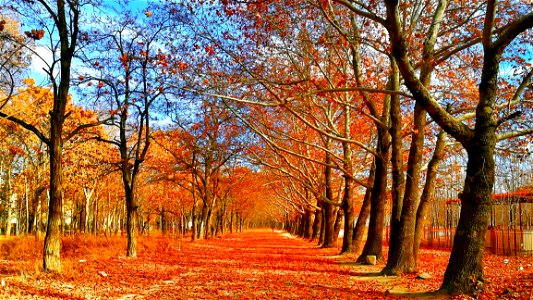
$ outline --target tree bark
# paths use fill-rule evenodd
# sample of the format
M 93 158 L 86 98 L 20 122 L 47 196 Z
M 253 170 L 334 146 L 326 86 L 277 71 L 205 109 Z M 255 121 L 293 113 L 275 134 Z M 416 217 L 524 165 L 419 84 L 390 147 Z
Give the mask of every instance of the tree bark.
M 418 77 L 407 54 L 406 40 L 401 30 L 399 8 L 399 2 L 394 0 L 385 0 L 387 11 L 385 25 L 388 31 L 393 52 L 406 85 L 415 98 L 441 127 L 463 145 L 468 155 L 466 177 L 461 198 L 461 213 L 448 266 L 445 273 L 441 290 L 454 294 L 460 293 L 477 294 L 483 287 L 483 259 L 485 236 L 489 221 L 495 175 L 494 153 L 497 140 L 496 130 L 500 122 L 496 119 L 495 108 L 498 86 L 499 62 L 505 49 L 517 36 L 533 26 L 533 13 L 528 13 L 508 23 L 499 35 L 493 31 L 494 17 L 496 13 L 496 1 L 488 1 L 487 3 L 481 42 L 483 47 L 483 65 L 479 87 L 478 102 L 476 108 L 475 128 L 471 129 L 465 124 L 451 116 L 433 97 Z
M 452 293 L 476 293 L 483 288 L 483 257 L 485 246 L 485 241 L 492 202 L 492 194 L 495 176 L 494 149 L 496 142 L 495 131 L 487 128 L 481 133 L 468 151 L 467 173 L 461 200 L 461 209 L 459 222 L 457 227 L 450 258 L 450 262 L 445 272 L 443 284 L 441 288 Z M 480 123 L 479 119 L 476 123 Z
M 438 135 L 434 153 L 428 165 L 426 180 L 417 212 L 413 252 L 414 260 L 417 265 L 418 263 L 418 259 L 419 249 L 422 238 L 425 222 L 433 196 L 435 187 L 438 168 L 443 157 L 446 146 L 446 134 L 442 129 Z
M 370 210 L 370 220 L 368 230 L 368 237 L 362 252 L 357 261 L 361 263 L 365 263 L 366 256 L 375 255 L 378 261 L 383 260 L 382 243 L 383 242 L 384 226 L 385 209 L 387 190 L 387 173 L 389 157 L 389 147 L 390 145 L 388 133 L 382 128 L 378 128 L 378 153 L 375 157 L 375 174 L 374 183 L 371 191 L 370 200 L 371 205 Z
M 126 220 L 127 242 L 127 256 L 134 258 L 137 256 L 137 241 L 136 237 L 137 229 L 137 220 L 138 206 L 134 197 L 132 188 L 133 184 L 131 176 L 129 170 L 123 173 L 124 184 L 125 186 L 126 208 Z
M 315 240 L 320 238 L 320 230 L 322 227 L 322 214 L 323 216 L 322 210 L 321 208 L 317 208 L 314 213 L 315 215 L 313 225 L 313 232 L 311 236 L 311 239 Z
M 381 274 L 392 275 L 414 272 L 416 267 L 413 253 L 414 239 L 414 235 L 416 223 L 416 214 L 419 203 L 419 188 L 420 174 L 424 142 L 424 136 L 426 121 L 426 113 L 419 103 L 415 103 L 414 126 L 408 162 L 408 167 L 405 186 L 405 193 L 403 199 L 403 204 L 400 213 L 400 222 L 397 224 L 391 224 L 395 227 L 392 231 L 391 238 L 392 245 L 386 265 Z
M 324 215 L 324 240 L 321 248 L 329 248 L 336 247 L 338 235 L 335 235 L 335 224 L 337 216 L 338 207 L 329 202 L 323 201 Z M 326 154 L 324 174 L 325 184 L 325 196 L 328 201 L 333 201 L 332 173 L 331 160 L 331 154 L 327 152 Z M 327 148 L 329 148 L 329 140 L 328 144 Z
M 342 246 L 341 253 L 349 253 L 353 252 L 354 248 L 353 239 L 354 231 L 355 215 L 353 199 L 353 195 L 352 178 L 345 178 L 345 183 L 344 198 L 342 204 L 344 215 L 344 229 L 343 242 Z
M 50 113 L 50 136 L 48 143 L 50 162 L 50 198 L 47 229 L 44 242 L 43 257 L 43 267 L 44 271 L 60 272 L 61 268 L 60 247 L 61 249 L 61 228 L 62 194 L 63 168 L 62 162 L 63 152 L 63 141 L 62 136 L 66 110 L 69 95 L 71 67 L 71 63 L 76 46 L 78 30 L 79 7 L 75 4 L 67 4 L 75 7 L 70 7 L 69 13 L 70 19 L 67 18 L 67 13 L 64 0 L 56 1 L 57 8 L 56 25 L 58 30 L 60 47 L 60 80 L 58 85 L 54 89 L 54 102 L 52 111 Z M 54 81 L 55 78 L 50 78 Z
M 352 240 L 353 238 L 353 253 L 359 254 L 363 245 L 362 246 L 363 237 L 365 232 L 367 220 L 368 220 L 370 212 L 371 200 L 371 189 L 367 187 L 365 194 L 359 213 L 356 225 L 354 230 Z M 367 182 L 373 186 L 375 177 L 375 162 L 373 162 L 371 167 L 369 176 Z
M 43 257 L 43 267 L 44 271 L 61 272 L 61 260 L 60 256 L 61 242 L 61 223 L 62 201 L 61 197 L 62 185 L 62 146 L 61 135 L 63 123 L 61 115 L 58 112 L 52 113 L 52 126 L 50 142 L 50 186 L 49 195 L 50 199 L 49 204 L 48 220 L 44 242 Z
M 400 99 L 399 95 L 391 95 L 390 118 L 391 116 L 390 128 L 392 152 L 391 155 L 392 177 L 392 187 L 391 191 L 392 199 L 392 205 L 390 227 L 390 232 L 388 258 L 389 260 L 395 254 L 399 242 L 398 238 L 405 188 L 405 182 L 403 156 L 402 123 L 402 117 Z M 394 59 L 391 56 L 391 74 L 389 78 L 388 87 L 390 90 L 399 91 L 399 71 Z

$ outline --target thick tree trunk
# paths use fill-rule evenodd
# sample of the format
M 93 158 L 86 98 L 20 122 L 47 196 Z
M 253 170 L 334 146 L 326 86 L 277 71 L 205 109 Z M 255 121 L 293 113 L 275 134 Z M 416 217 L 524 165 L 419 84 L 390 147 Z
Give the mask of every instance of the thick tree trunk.
M 344 214 L 344 229 L 343 242 L 342 246 L 341 253 L 350 253 L 354 251 L 353 242 L 355 215 L 353 199 L 353 194 L 352 179 L 347 177 L 345 180 L 344 198 L 342 203 L 342 207 Z
M 361 263 L 365 262 L 367 256 L 371 255 L 376 256 L 378 261 L 383 261 L 383 246 L 382 246 L 384 231 L 385 208 L 387 191 L 387 173 L 389 157 L 389 144 L 388 133 L 384 132 L 383 129 L 378 128 L 380 139 L 378 146 L 379 151 L 377 156 L 375 156 L 375 177 L 373 187 L 371 193 L 371 197 L 370 220 L 368 230 L 368 237 L 362 252 L 357 261 Z
M 56 1 L 57 8 L 56 21 L 59 36 L 60 48 L 60 80 L 58 84 L 53 77 L 51 78 L 56 84 L 54 90 L 54 102 L 52 111 L 50 113 L 50 137 L 47 144 L 49 152 L 50 166 L 50 196 L 48 222 L 43 251 L 43 267 L 44 271 L 60 272 L 61 268 L 60 247 L 61 249 L 62 190 L 63 170 L 62 160 L 63 152 L 63 143 L 62 136 L 70 85 L 71 63 L 76 46 L 78 29 L 79 6 L 73 4 L 66 9 L 64 1 Z M 71 19 L 66 18 L 68 13 Z
M 392 205 L 390 225 L 389 252 L 388 258 L 395 254 L 398 243 L 398 236 L 401 218 L 405 186 L 405 182 L 403 156 L 402 121 L 402 115 L 399 95 L 389 95 L 391 101 L 390 112 L 391 121 L 390 124 L 391 144 L 392 152 L 391 156 L 392 178 L 392 186 L 391 190 L 392 200 Z M 388 89 L 395 91 L 399 90 L 399 71 L 394 59 L 390 57 L 392 73 L 389 78 Z
M 214 208 L 214 203 L 215 199 L 214 198 L 212 204 L 210 204 L 207 210 L 206 218 L 205 218 L 204 222 L 205 226 L 204 229 L 205 233 L 204 234 L 204 238 L 207 239 L 211 237 L 212 236 L 212 232 L 210 235 L 211 228 L 213 208 Z
M 318 208 L 320 209 L 316 209 L 314 215 L 315 215 L 313 224 L 312 228 L 313 232 L 311 236 L 311 239 L 315 240 L 320 238 L 320 230 L 322 227 L 322 218 L 323 212 L 322 214 L 322 209 Z
M 204 232 L 205 221 L 207 214 L 207 208 L 205 203 L 205 201 L 203 206 L 202 204 L 202 210 L 198 224 L 197 231 L 197 239 L 202 239 L 206 236 L 204 236 L 205 230 Z
M 138 206 L 136 203 L 132 190 L 128 187 L 126 190 L 126 219 L 127 241 L 127 256 L 133 258 L 137 256 L 137 240 L 136 236 L 137 230 L 137 218 Z
M 335 235 L 335 224 L 337 219 L 337 215 L 338 207 L 330 204 L 325 203 L 324 206 L 324 240 L 322 244 L 322 248 L 329 248 L 336 247 L 337 243 L 337 237 L 339 237 Z
M 489 221 L 492 202 L 492 195 L 495 178 L 495 172 L 494 151 L 496 142 L 495 127 L 488 126 L 482 130 L 478 130 L 471 147 L 467 149 L 468 155 L 467 172 L 463 192 L 461 196 L 461 209 L 459 222 L 454 239 L 450 260 L 444 276 L 444 280 L 441 288 L 453 294 L 458 293 L 467 293 L 474 294 L 483 289 L 483 257 L 485 246 L 486 233 Z M 476 128 L 483 122 L 478 119 Z
M 303 238 L 308 239 L 312 238 L 313 230 L 314 212 L 310 209 L 306 209 L 304 215 L 304 224 L 303 229 L 304 227 L 303 234 Z
M 320 206 L 321 208 L 320 213 L 321 215 L 320 220 L 321 218 L 320 227 L 320 232 L 319 236 L 318 245 L 323 245 L 324 243 L 325 237 L 326 219 L 325 214 L 326 216 L 325 207 L 324 205 L 321 201 Z
M 359 213 L 356 225 L 354 230 L 352 240 L 353 238 L 353 253 L 359 254 L 362 248 L 362 243 L 365 232 L 366 226 L 367 221 L 369 217 L 371 204 L 371 189 L 367 188 Z M 373 162 L 367 182 L 371 185 L 375 184 L 374 183 L 375 175 L 375 162 Z
M 392 224 L 396 227 L 391 237 L 392 246 L 390 249 L 387 264 L 381 274 L 392 275 L 397 275 L 416 271 L 416 262 L 413 255 L 414 237 L 416 222 L 416 215 L 419 203 L 419 188 L 420 174 L 423 150 L 425 126 L 426 124 L 426 112 L 417 101 L 415 105 L 414 122 L 414 127 L 409 155 L 404 197 L 403 198 L 403 205 L 401 209 L 401 216 L 399 224 Z
M 62 143 L 61 139 L 62 125 L 62 117 L 53 113 L 52 122 L 52 126 L 49 151 L 50 151 L 50 183 L 49 198 L 50 196 L 48 219 L 44 243 L 43 256 L 43 267 L 44 271 L 61 272 L 61 260 L 60 256 L 61 242 L 61 223 L 62 201 L 61 195 L 62 187 Z
M 327 201 L 323 201 L 324 213 L 324 240 L 322 246 L 323 248 L 327 248 L 336 247 L 337 243 L 338 234 L 335 236 L 335 225 L 337 218 L 338 207 L 332 204 L 333 200 L 333 188 L 332 183 L 333 177 L 331 164 L 332 162 L 332 158 L 330 153 L 326 151 L 325 160 L 324 176 L 325 184 L 325 188 L 324 195 Z M 329 149 L 331 141 L 326 141 L 326 148 Z

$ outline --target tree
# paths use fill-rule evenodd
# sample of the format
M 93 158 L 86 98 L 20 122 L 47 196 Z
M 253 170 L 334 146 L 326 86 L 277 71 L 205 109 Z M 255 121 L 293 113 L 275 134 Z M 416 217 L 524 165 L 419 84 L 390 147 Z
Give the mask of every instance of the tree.
M 128 11 L 125 7 L 120 17 L 104 27 L 98 26 L 90 38 L 86 35 L 83 59 L 91 71 L 78 76 L 80 86 L 85 87 L 84 93 L 91 89 L 95 100 L 109 117 L 110 121 L 105 123 L 117 132 L 115 137 L 96 136 L 97 140 L 114 145 L 120 155 L 118 166 L 123 182 L 127 212 L 127 256 L 137 257 L 136 241 L 139 200 L 135 195 L 137 177 L 141 171 L 141 166 L 145 159 L 151 143 L 152 122 L 154 117 L 152 112 L 156 101 L 162 97 L 169 85 L 169 77 L 167 72 L 170 56 L 158 47 L 164 36 L 167 19 L 151 18 L 152 14 L 143 14 L 144 18 L 139 19 L 135 12 Z M 108 50 L 104 53 L 98 52 L 102 47 Z
M 462 144 L 468 154 L 467 175 L 461 197 L 462 209 L 450 260 L 441 289 L 451 293 L 474 293 L 483 287 L 483 258 L 485 235 L 488 224 L 495 175 L 494 152 L 498 137 L 497 129 L 501 124 L 518 116 L 516 112 L 502 116 L 497 107 L 498 87 L 498 73 L 503 55 L 511 43 L 531 27 L 533 23 L 533 13 L 523 13 L 518 10 L 516 16 L 504 24 L 498 22 L 498 11 L 496 1 L 488 1 L 485 7 L 484 20 L 479 40 L 482 46 L 483 60 L 479 86 L 479 96 L 476 106 L 474 129 L 469 127 L 452 116 L 437 102 L 420 77 L 415 71 L 412 59 L 407 52 L 408 47 L 406 36 L 400 25 L 400 4 L 396 1 L 385 1 L 387 11 L 386 18 L 383 22 L 389 33 L 392 51 L 406 85 L 417 101 L 444 130 Z M 519 84 L 515 94 L 519 97 L 523 88 Z M 531 72 L 524 77 L 528 83 Z M 442 0 L 441 5 L 448 3 Z M 515 137 L 518 133 L 511 133 Z
M 0 79 L 0 96 L 4 101 L 0 103 L 0 107 L 5 105 L 5 100 L 9 99 L 16 91 L 15 89 L 21 79 L 23 73 L 28 64 L 29 58 L 29 52 L 25 47 L 24 37 L 19 31 L 19 24 L 13 17 L 14 12 L 9 13 L 9 11 L 4 11 L 0 10 L 0 68 L 1 72 Z
M 63 144 L 85 128 L 97 125 L 101 122 L 81 125 L 63 137 L 65 122 L 70 115 L 67 111 L 67 105 L 70 100 L 69 95 L 72 63 L 77 47 L 81 14 L 81 7 L 86 4 L 78 1 L 59 0 L 51 3 L 39 0 L 40 1 L 24 1 L 14 4 L 10 8 L 26 19 L 34 21 L 37 16 L 37 25 L 45 29 L 37 28 L 26 31 L 25 35 L 29 39 L 22 44 L 25 44 L 32 40 L 37 41 L 44 38 L 49 44 L 48 50 L 52 55 L 52 61 L 47 61 L 26 45 L 25 48 L 37 55 L 46 66 L 45 72 L 51 86 L 52 100 L 52 108 L 49 114 L 49 126 L 46 132 L 37 128 L 28 120 L 21 119 L 16 116 L 0 111 L 0 116 L 15 123 L 32 132 L 48 146 L 50 162 L 50 179 L 48 224 L 44 244 L 43 267 L 45 271 L 61 271 L 60 247 L 61 243 L 62 180 L 63 172 Z

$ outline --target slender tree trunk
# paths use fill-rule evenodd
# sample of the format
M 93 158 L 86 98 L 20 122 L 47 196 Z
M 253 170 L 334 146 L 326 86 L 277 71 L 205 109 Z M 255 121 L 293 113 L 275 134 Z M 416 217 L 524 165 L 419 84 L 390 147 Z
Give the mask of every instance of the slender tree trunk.
M 233 233 L 233 228 L 234 218 L 234 214 L 235 214 L 233 209 L 232 207 L 230 216 L 229 229 L 230 233 Z
M 428 165 L 426 180 L 417 212 L 413 253 L 415 263 L 418 264 L 418 259 L 419 249 L 424 229 L 426 217 L 433 197 L 435 187 L 438 168 L 443 157 L 446 146 L 446 134 L 442 129 L 438 135 L 434 153 Z
M 25 175 L 25 208 L 26 212 L 25 229 L 25 233 L 26 235 L 30 233 L 30 220 L 29 215 L 30 217 L 29 204 L 29 195 L 27 178 Z
M 197 200 L 196 196 L 194 182 L 194 178 L 193 181 L 192 191 L 193 199 L 193 204 L 191 212 L 191 221 L 192 225 L 191 230 L 191 240 L 194 241 L 196 240 L 197 236 L 197 225 L 198 227 L 197 220 Z
M 344 180 L 344 190 L 342 202 L 342 207 L 344 218 L 344 232 L 341 253 L 346 253 L 353 252 L 353 240 L 355 216 L 353 189 L 353 180 L 352 176 L 354 176 L 352 157 L 352 150 L 351 143 L 345 141 L 342 142 L 343 150 Z M 344 105 L 344 137 L 347 139 L 351 139 L 351 109 L 349 105 Z
M 7 205 L 6 209 L 7 211 L 6 228 L 5 233 L 8 238 L 11 234 L 11 228 L 12 224 L 11 221 L 13 217 L 12 214 L 12 209 L 13 204 L 16 200 L 15 194 L 11 194 L 6 198 L 7 200 Z
M 4 186 L 4 190 L 3 192 L 6 202 L 6 209 L 7 217 L 5 225 L 5 234 L 8 238 L 11 234 L 11 230 L 12 208 L 12 204 L 13 196 L 12 198 L 11 175 L 11 168 L 9 165 L 6 171 L 7 175 L 6 182 Z
M 99 209 L 98 204 L 98 200 L 99 196 L 97 191 L 94 199 L 93 212 L 92 227 L 92 232 L 95 236 L 97 234 L 98 226 L 98 211 Z

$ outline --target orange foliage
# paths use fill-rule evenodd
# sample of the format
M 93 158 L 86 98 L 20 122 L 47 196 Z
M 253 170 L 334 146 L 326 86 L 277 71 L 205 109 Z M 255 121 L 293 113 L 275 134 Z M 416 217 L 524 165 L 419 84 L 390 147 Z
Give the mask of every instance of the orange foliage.
M 0 241 L 0 270 L 4 275 L 0 298 L 67 298 L 71 299 L 136 297 L 150 299 L 173 298 L 252 298 L 256 299 L 291 298 L 393 299 L 438 289 L 450 253 L 436 250 L 422 250 L 420 269 L 434 277 L 426 280 L 415 279 L 415 275 L 399 277 L 375 277 L 375 273 L 383 266 L 364 266 L 347 263 L 345 259 L 336 257 L 338 249 L 319 249 L 311 242 L 295 238 L 283 233 L 266 230 L 256 230 L 193 243 L 162 236 L 140 237 L 138 245 L 141 249 L 138 259 L 129 259 L 121 255 L 126 239 L 118 237 L 67 236 L 63 238 L 64 273 L 58 274 L 39 272 L 41 242 L 31 238 L 24 238 Z M 501 298 L 528 299 L 532 296 L 533 257 L 508 258 L 486 254 L 487 291 L 479 295 L 479 299 L 497 299 Z

